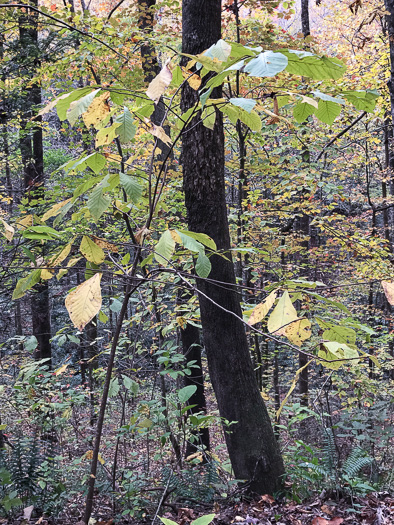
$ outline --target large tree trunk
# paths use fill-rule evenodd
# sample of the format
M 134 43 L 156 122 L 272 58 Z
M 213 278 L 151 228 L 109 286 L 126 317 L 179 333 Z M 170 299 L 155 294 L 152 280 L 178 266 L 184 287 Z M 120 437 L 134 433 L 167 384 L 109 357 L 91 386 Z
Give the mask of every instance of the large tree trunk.
M 309 0 L 301 0 L 301 23 L 302 31 L 304 38 L 305 38 L 310 35 L 310 30 L 309 9 Z
M 251 493 L 272 493 L 279 488 L 284 470 L 282 460 L 267 411 L 256 382 L 243 323 L 233 315 L 222 310 L 220 306 L 242 318 L 239 300 L 235 287 L 235 275 L 231 257 L 225 193 L 224 162 L 224 138 L 222 117 L 218 112 L 214 129 L 207 129 L 194 118 L 183 135 L 182 159 L 185 196 L 190 231 L 206 233 L 214 239 L 218 248 L 228 259 L 217 255 L 211 257 L 212 270 L 208 281 L 198 280 L 200 306 L 204 340 L 211 380 L 216 396 L 221 417 L 233 424 L 226 428 L 225 435 L 229 454 L 236 478 L 247 480 Z M 184 53 L 198 54 L 221 38 L 221 0 L 183 0 L 183 30 L 182 49 Z M 182 111 L 186 110 L 195 104 L 199 96 L 186 82 L 182 92 Z M 216 97 L 221 96 L 221 89 L 216 89 Z

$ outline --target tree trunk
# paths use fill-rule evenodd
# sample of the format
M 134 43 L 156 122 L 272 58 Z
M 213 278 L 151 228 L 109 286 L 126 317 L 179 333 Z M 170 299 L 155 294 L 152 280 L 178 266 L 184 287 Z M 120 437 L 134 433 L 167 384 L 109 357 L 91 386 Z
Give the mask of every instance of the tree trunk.
M 23 109 L 24 113 L 22 120 L 20 136 L 20 145 L 24 174 L 24 189 L 29 199 L 33 198 L 38 200 L 42 198 L 44 193 L 43 137 L 42 132 L 41 117 L 36 117 L 34 126 L 29 122 L 36 109 L 41 103 L 41 89 L 38 84 L 34 83 L 29 87 L 24 88 L 26 92 Z M 34 287 L 31 301 L 33 335 L 37 338 L 38 346 L 34 356 L 38 359 L 51 359 L 51 345 L 50 340 L 51 336 L 50 307 L 48 282 L 44 281 Z M 30 53 L 33 49 L 35 57 L 33 69 L 29 69 L 25 80 L 29 81 L 36 73 L 35 68 L 39 66 L 38 45 L 37 14 L 28 12 L 19 18 L 19 31 L 22 60 L 24 53 Z
M 248 482 L 249 491 L 261 494 L 275 492 L 280 486 L 284 469 L 282 460 L 267 411 L 258 388 L 251 360 L 243 323 L 233 315 L 222 310 L 220 306 L 242 318 L 239 297 L 235 288 L 235 275 L 231 257 L 225 193 L 224 162 L 224 137 L 222 116 L 218 111 L 214 130 L 206 129 L 195 117 L 183 134 L 182 157 L 185 198 L 190 230 L 210 235 L 226 258 L 217 255 L 211 256 L 212 270 L 209 276 L 210 281 L 198 280 L 199 297 L 204 340 L 211 380 L 216 396 L 221 417 L 233 424 L 226 427 L 225 437 L 235 476 Z M 184 53 L 196 54 L 203 51 L 221 38 L 221 0 L 183 0 L 183 30 L 182 49 Z M 198 95 L 186 82 L 182 91 L 182 110 L 185 111 L 196 103 Z M 221 97 L 221 89 L 217 88 L 214 96 Z M 220 287 L 214 281 L 221 281 Z
M 304 38 L 305 38 L 310 35 L 310 31 L 309 10 L 309 0 L 301 0 L 301 23 L 302 31 Z

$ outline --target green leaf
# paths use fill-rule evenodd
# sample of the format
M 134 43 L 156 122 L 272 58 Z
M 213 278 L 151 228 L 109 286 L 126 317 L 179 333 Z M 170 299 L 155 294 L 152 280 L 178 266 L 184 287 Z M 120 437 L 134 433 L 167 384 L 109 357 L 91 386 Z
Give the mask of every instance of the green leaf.
M 288 291 L 285 291 L 279 300 L 275 308 L 271 314 L 268 321 L 268 330 L 270 333 L 274 333 L 278 335 L 285 335 L 286 329 L 287 326 L 298 319 L 297 313 L 293 305 L 289 295 Z
M 315 112 L 316 117 L 322 122 L 326 123 L 326 124 L 330 125 L 334 122 L 336 117 L 341 113 L 341 108 L 339 104 L 329 101 L 319 100 L 318 108 Z
M 247 65 L 242 69 L 247 73 L 249 73 L 249 76 L 266 77 L 272 77 L 285 69 L 288 63 L 288 58 L 284 54 L 276 52 L 270 51 L 266 51 L 249 61 Z
M 87 206 L 92 216 L 95 220 L 97 222 L 101 216 L 107 209 L 109 206 L 111 201 L 111 197 L 107 195 L 104 195 L 104 190 L 99 184 L 90 194 L 87 202 Z
M 82 241 L 80 246 L 80 250 L 83 256 L 89 261 L 94 263 L 98 265 L 104 262 L 105 256 L 104 252 L 101 247 L 96 244 L 93 240 L 86 236 L 83 236 Z
M 117 117 L 116 116 L 115 122 L 122 124 L 117 128 L 117 132 L 119 139 L 122 144 L 131 142 L 135 135 L 137 128 L 134 123 L 132 115 L 128 108 L 124 107 L 123 113 Z
M 182 245 L 187 249 L 193 252 L 197 253 L 204 252 L 204 246 L 193 238 L 189 236 L 182 233 L 181 231 L 175 230 L 178 234 L 180 238 L 181 242 Z
M 333 79 L 337 79 L 342 77 L 346 70 L 345 65 L 339 60 L 335 58 L 322 56 L 322 57 L 313 54 L 309 52 L 293 50 L 281 50 L 281 53 L 288 58 L 288 64 L 286 68 L 286 71 L 292 74 L 308 77 L 318 80 Z
M 256 101 L 252 99 L 242 98 L 230 98 L 229 101 L 230 103 L 243 109 L 249 113 L 252 111 L 256 103 Z
M 145 117 L 149 118 L 153 112 L 155 108 L 155 106 L 153 100 L 151 103 L 147 104 L 136 110 L 134 112 L 137 116 L 143 120 Z
M 60 233 L 54 229 L 48 226 L 34 226 L 26 228 L 21 235 L 25 238 L 31 239 L 50 240 L 62 238 Z
M 125 97 L 125 94 L 123 93 L 118 93 L 114 91 L 110 91 L 110 97 L 112 102 L 117 105 L 122 105 Z M 124 88 L 118 88 L 121 90 Z M 114 89 L 113 87 L 112 89 Z
M 168 262 L 171 258 L 174 252 L 175 248 L 175 242 L 169 230 L 166 230 L 161 236 L 155 248 L 155 252 L 154 256 L 157 262 L 163 266 L 167 266 Z
M 20 298 L 24 296 L 27 291 L 40 281 L 41 269 L 37 269 L 32 272 L 26 277 L 19 280 L 18 281 L 15 288 L 13 292 L 12 299 L 15 300 Z
M 98 320 L 104 324 L 108 322 L 109 318 L 101 309 L 98 315 Z
M 320 347 L 320 349 L 318 353 L 318 357 L 332 362 L 321 361 L 321 364 L 327 368 L 337 370 L 344 364 L 353 364 L 357 364 L 359 355 L 357 350 L 343 343 L 333 342 L 324 342 Z M 346 359 L 353 359 L 348 363 L 346 361 Z M 335 361 L 339 359 L 343 359 L 343 361 Z
M 304 122 L 310 115 L 314 114 L 315 110 L 315 108 L 309 104 L 307 103 L 299 103 L 294 107 L 293 112 L 293 114 L 296 121 L 300 123 Z
M 112 378 L 110 384 L 108 394 L 109 398 L 114 397 L 119 393 L 120 387 L 119 382 L 117 378 Z
M 217 249 L 216 244 L 211 237 L 203 233 L 198 233 L 192 232 L 185 230 L 177 230 L 177 232 L 186 235 L 195 239 L 201 243 L 214 251 L 218 250 Z
M 115 122 L 108 127 L 100 129 L 96 135 L 95 146 L 98 147 L 111 144 L 111 143 L 119 134 L 119 130 L 122 125 L 120 122 Z
M 211 107 L 206 107 L 203 111 L 201 115 L 201 119 L 204 126 L 209 129 L 213 130 L 215 125 L 216 119 L 216 110 L 214 107 L 210 106 Z
M 204 107 L 211 93 L 213 88 L 209 88 L 202 94 L 200 94 L 200 98 L 201 108 L 204 109 Z
M 135 177 L 130 176 L 123 173 L 119 174 L 120 179 L 120 183 L 122 187 L 123 187 L 127 194 L 135 204 L 141 201 L 142 193 L 142 187 L 138 182 Z
M 74 125 L 78 118 L 80 116 L 86 111 L 96 96 L 102 89 L 97 89 L 77 100 L 75 100 L 69 105 L 69 109 L 67 111 L 66 116 L 72 126 Z
M 122 307 L 122 302 L 115 298 L 114 297 L 110 306 L 110 310 L 115 313 L 119 313 L 121 311 Z
M 213 45 L 205 51 L 204 55 L 209 57 L 213 59 L 216 59 L 222 62 L 226 61 L 230 55 L 232 50 L 231 45 L 224 41 L 225 40 L 220 39 L 217 43 Z
M 209 515 L 205 515 L 198 518 L 191 523 L 191 525 L 209 525 L 209 523 L 211 523 L 215 517 L 215 514 L 207 514 Z
M 357 336 L 355 331 L 351 328 L 343 326 L 333 326 L 323 332 L 322 338 L 331 341 L 350 344 L 355 344 Z
M 173 69 L 171 85 L 173 87 L 178 87 L 183 83 L 184 79 L 180 66 L 176 66 L 174 70 Z
M 67 116 L 67 111 L 69 108 L 71 103 L 83 97 L 92 92 L 92 87 L 84 87 L 75 90 L 70 93 L 67 97 L 59 100 L 56 105 L 57 113 L 60 120 L 62 121 L 66 120 Z
M 106 158 L 102 155 L 97 152 L 96 152 L 86 157 L 85 161 L 87 165 L 88 166 L 89 166 L 96 175 L 100 173 L 105 166 L 106 164 Z
M 138 394 L 139 390 L 139 385 L 137 382 L 125 375 L 122 375 L 124 387 L 128 390 L 135 396 Z
M 371 112 L 375 109 L 377 99 L 380 95 L 379 91 L 373 90 L 360 91 L 346 91 L 342 93 L 345 98 L 352 104 L 354 105 L 356 109 L 364 111 Z
M 196 272 L 199 277 L 206 278 L 208 277 L 211 271 L 211 264 L 209 259 L 204 253 L 200 252 L 199 252 L 196 263 L 195 268 Z
M 325 101 L 328 101 L 343 105 L 345 104 L 345 102 L 342 98 L 338 97 L 333 97 L 327 94 L 321 92 L 317 90 L 313 91 L 314 92 L 312 93 L 318 98 Z
M 36 337 L 35 336 L 31 336 L 27 338 L 26 338 L 24 342 L 24 349 L 27 351 L 31 351 L 36 349 L 38 345 L 38 342 Z
M 237 120 L 239 120 L 249 127 L 253 131 L 260 131 L 262 127 L 261 119 L 258 114 L 254 110 L 249 113 L 241 108 L 235 106 L 230 104 L 225 104 L 227 105 L 219 106 L 220 111 L 227 115 L 232 123 L 236 125 Z
M 189 385 L 179 390 L 177 394 L 179 399 L 181 403 L 186 403 L 192 396 L 196 391 L 197 390 L 197 386 L 193 385 Z
M 278 107 L 279 109 L 284 106 L 288 104 L 290 100 L 290 96 L 288 95 L 282 95 L 276 97 L 278 103 Z

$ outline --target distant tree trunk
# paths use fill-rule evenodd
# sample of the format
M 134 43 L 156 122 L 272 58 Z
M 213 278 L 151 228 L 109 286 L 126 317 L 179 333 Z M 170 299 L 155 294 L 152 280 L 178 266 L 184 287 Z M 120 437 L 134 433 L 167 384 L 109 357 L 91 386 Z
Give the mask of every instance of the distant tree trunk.
M 302 31 L 304 38 L 305 38 L 310 35 L 310 30 L 309 9 L 309 0 L 301 0 L 301 23 Z
M 41 117 L 36 117 L 33 125 L 30 120 L 36 109 L 41 103 L 41 88 L 36 82 L 30 86 L 25 88 L 26 94 L 23 101 L 23 115 L 20 134 L 20 147 L 24 172 L 24 190 L 29 199 L 33 198 L 39 200 L 44 196 L 44 186 L 43 139 Z M 51 345 L 50 340 L 51 336 L 50 307 L 48 281 L 35 285 L 31 298 L 33 336 L 37 337 L 38 345 L 35 355 L 37 359 L 51 358 Z M 19 27 L 21 66 L 23 72 L 23 59 L 25 54 L 31 53 L 33 57 L 34 67 L 28 70 L 25 80 L 29 81 L 34 76 L 39 65 L 38 48 L 38 24 L 37 13 L 27 12 L 19 17 Z M 32 60 L 31 55 L 28 60 Z
M 235 286 L 235 275 L 230 250 L 231 246 L 227 216 L 224 171 L 224 137 L 222 116 L 218 111 L 214 130 L 206 129 L 198 120 L 199 116 L 193 120 L 183 134 L 182 157 L 185 198 L 190 231 L 206 233 L 215 240 L 218 250 L 225 254 L 226 259 L 217 255 L 211 257 L 212 269 L 209 277 L 210 281 L 198 280 L 199 297 L 204 340 L 211 380 L 216 396 L 221 417 L 233 423 L 226 429 L 225 436 L 228 450 L 236 478 L 248 480 L 250 492 L 262 494 L 275 492 L 280 486 L 284 470 L 283 463 L 267 411 L 258 388 L 250 356 L 246 335 L 242 321 L 222 310 L 220 306 L 242 318 L 239 298 Z M 198 54 L 221 38 L 221 0 L 183 0 L 183 30 L 182 49 L 184 53 Z M 195 105 L 198 100 L 198 94 L 186 82 L 182 91 L 182 111 Z M 217 88 L 214 96 L 221 97 L 221 89 Z

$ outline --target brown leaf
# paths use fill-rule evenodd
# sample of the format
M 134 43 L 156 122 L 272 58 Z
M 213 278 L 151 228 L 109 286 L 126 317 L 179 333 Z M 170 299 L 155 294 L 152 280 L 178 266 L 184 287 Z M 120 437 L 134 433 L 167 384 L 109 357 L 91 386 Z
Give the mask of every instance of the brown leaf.
M 272 495 L 266 494 L 260 497 L 259 503 L 269 503 L 267 504 L 271 505 L 276 502 Z
M 394 305 L 394 281 L 383 281 L 381 282 L 386 298 L 390 305 Z
M 324 518 L 320 517 L 317 517 L 312 520 L 312 524 L 310 525 L 340 525 L 344 522 L 343 518 L 338 517 L 331 519 L 333 520 L 328 520 Z

